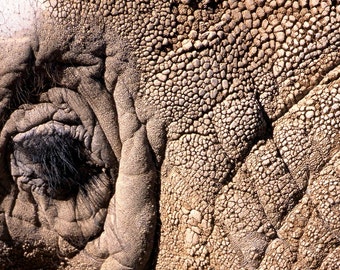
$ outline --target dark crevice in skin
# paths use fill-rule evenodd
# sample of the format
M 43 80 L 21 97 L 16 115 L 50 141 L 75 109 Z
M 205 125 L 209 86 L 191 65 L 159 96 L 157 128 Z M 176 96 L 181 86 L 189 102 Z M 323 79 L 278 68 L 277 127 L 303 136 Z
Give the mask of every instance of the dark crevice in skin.
M 258 105 L 260 108 L 260 112 L 262 117 L 264 121 L 264 125 L 262 129 L 263 130 L 258 131 L 258 133 L 246 149 L 241 153 L 241 157 L 237 160 L 233 161 L 231 160 L 229 161 L 232 166 L 231 169 L 230 173 L 227 178 L 228 179 L 223 179 L 221 183 L 223 184 L 223 185 L 232 180 L 237 173 L 239 168 L 236 168 L 237 164 L 243 164 L 245 160 L 249 155 L 253 147 L 258 144 L 259 141 L 264 140 L 266 141 L 273 138 L 273 128 L 272 123 L 269 117 L 260 101 L 259 97 L 259 93 L 256 91 L 254 91 L 256 101 L 257 101 Z
M 150 267 L 152 270 L 156 269 L 158 257 L 158 255 L 160 251 L 160 247 L 161 231 L 162 224 L 160 215 L 159 198 L 156 198 L 158 203 L 157 204 L 157 215 L 154 240 L 154 245 L 152 249 L 152 251 L 150 255 L 150 259 L 151 263 L 150 262 Z
M 307 180 L 304 186 L 300 189 L 295 190 L 291 197 L 294 201 L 294 205 L 292 206 L 287 205 L 287 206 L 281 214 L 281 218 L 284 219 L 288 215 L 291 208 L 295 207 L 299 201 L 304 196 L 309 185 L 310 178 L 312 177 L 309 169 L 307 166 L 306 170 L 307 176 Z M 320 85 L 320 83 L 325 76 L 335 68 L 331 67 L 324 70 L 321 75 L 322 75 L 318 80 L 315 85 L 312 86 L 299 96 L 295 98 L 295 104 L 296 104 L 308 96 L 312 92 L 314 88 Z M 280 159 L 284 166 L 291 179 L 297 182 L 297 179 L 292 173 L 289 168 L 289 165 L 285 161 L 280 151 L 280 147 L 276 145 L 273 137 L 271 137 L 276 149 L 276 153 L 278 158 Z M 276 123 L 280 119 L 288 114 L 291 107 L 287 107 L 285 111 L 277 118 L 272 121 L 272 123 Z M 319 171 L 323 170 L 322 169 L 329 160 L 330 159 L 324 160 L 320 166 Z M 327 83 L 328 85 L 336 79 L 332 78 L 334 79 Z M 305 136 L 309 136 L 305 130 L 306 133 Z M 339 65 L 337 62 L 335 66 Z
M 316 87 L 320 86 L 320 84 L 322 81 L 326 76 L 340 65 L 340 58 L 338 58 L 336 62 L 332 62 L 332 65 L 327 67 L 315 74 L 316 75 L 314 76 L 319 75 L 315 81 L 308 87 L 302 92 L 295 96 L 294 97 L 294 103 L 290 106 L 286 104 L 285 105 L 284 109 L 280 110 L 280 111 L 276 116 L 272 118 L 272 122 L 274 123 L 278 121 L 281 118 L 288 114 L 291 108 L 296 104 L 297 104 L 307 96 L 309 95 L 312 90 Z M 339 78 L 333 78 L 326 84 L 330 84 L 333 81 L 337 80 Z M 320 59 L 322 55 L 321 54 Z
M 260 101 L 259 93 L 255 90 L 254 92 L 256 100 L 260 109 L 261 114 L 265 123 L 263 130 L 259 131 L 259 135 L 255 137 L 251 143 L 244 151 L 241 156 L 242 156 L 239 160 L 235 160 L 234 162 L 233 160 L 227 161 L 232 165 L 231 168 L 230 172 L 228 175 L 226 179 L 221 180 L 221 184 L 225 185 L 229 182 L 233 181 L 233 179 L 237 173 L 240 168 L 241 167 L 237 168 L 237 164 L 244 164 L 244 162 L 251 152 L 254 146 L 256 145 L 262 140 L 266 141 L 270 139 L 273 139 L 273 128 L 272 123 L 269 117 Z M 221 190 L 222 190 L 222 186 L 221 185 Z M 217 196 L 216 199 L 218 198 Z
M 198 1 L 196 0 L 192 1 L 190 1 L 189 6 L 193 9 L 195 10 L 199 8 L 198 3 Z
M 273 135 L 274 128 L 273 127 L 272 122 L 269 117 L 260 101 L 259 95 L 260 94 L 256 92 L 256 99 L 257 99 L 262 112 L 262 114 L 267 126 L 267 131 L 266 135 L 268 135 L 264 138 L 266 142 L 269 139 L 271 139 L 275 146 L 276 150 L 277 157 L 282 161 L 286 170 L 292 179 L 294 179 L 289 169 L 288 164 L 286 164 L 283 158 L 280 153 L 279 149 L 275 144 L 274 138 Z M 293 197 L 295 204 L 301 199 L 307 187 L 301 190 L 297 190 L 292 197 Z M 287 206 L 281 214 L 281 219 L 286 216 L 289 212 L 288 205 Z M 264 205 L 263 207 L 262 205 L 263 209 L 265 209 Z M 257 143 L 253 144 L 256 145 Z M 269 217 L 268 220 L 270 220 Z M 278 230 L 278 228 L 275 229 Z
M 273 137 L 273 128 L 272 123 L 269 117 L 260 101 L 258 92 L 254 91 L 255 97 L 256 100 L 260 108 L 261 116 L 262 116 L 265 123 L 265 124 L 262 130 L 259 130 L 258 134 L 253 139 L 247 148 L 242 152 L 241 151 L 241 156 L 239 159 L 235 160 L 230 159 L 228 162 L 231 165 L 230 172 L 226 178 L 225 179 L 221 179 L 219 183 L 223 185 L 224 185 L 233 179 L 237 172 L 238 171 L 237 164 L 243 163 L 251 151 L 252 149 L 259 141 L 264 140 L 272 139 Z M 207 114 L 208 112 L 213 110 L 218 104 L 213 105 L 208 111 L 207 111 L 202 114 Z M 182 132 L 184 133 L 179 134 L 178 138 L 176 138 L 176 140 L 185 135 L 191 134 L 193 133 L 188 133 Z M 212 134 L 204 134 L 206 135 L 199 134 L 199 136 L 204 136 L 214 135 Z M 200 117 L 193 120 L 197 120 L 201 118 L 202 116 Z
M 214 109 L 221 104 L 227 99 L 227 97 L 233 94 L 237 94 L 241 92 L 243 90 L 235 90 L 235 91 L 228 93 L 225 95 L 219 93 L 216 98 L 217 102 L 209 106 L 207 110 L 199 112 L 198 114 L 193 117 L 190 117 L 184 114 L 183 117 L 184 117 L 191 120 L 192 122 L 197 121 L 198 121 L 203 118 L 203 116 L 208 114 L 209 112 L 213 112 Z M 248 94 L 253 93 L 258 103 L 261 108 L 264 108 L 261 103 L 260 100 L 259 95 L 262 94 L 252 88 L 251 91 L 247 91 L 243 94 Z M 172 138 L 168 141 L 178 140 L 181 136 L 187 135 L 193 133 L 182 131 L 175 134 L 178 135 L 174 138 Z M 272 127 L 272 123 L 270 119 L 266 114 L 265 119 L 269 119 L 265 121 L 268 125 L 268 127 Z M 198 134 L 201 136 L 213 135 L 215 133 L 207 133 L 205 134 Z M 167 124 L 171 123 L 174 120 L 167 120 Z M 249 84 L 254 86 L 255 84 L 252 80 Z M 231 82 L 232 86 L 233 82 Z
M 218 9 L 218 5 L 222 2 L 219 0 L 211 0 L 210 2 L 209 0 L 207 4 L 204 4 L 204 8 L 205 8 L 213 12 L 215 12 L 216 9 Z
M 169 40 L 169 44 L 165 45 L 162 45 L 160 49 L 159 50 L 159 51 L 168 53 L 169 52 L 174 50 L 174 45 L 172 41 L 171 43 L 171 39 L 169 36 L 170 42 Z M 156 49 L 155 50 L 156 52 Z
M 171 13 L 172 14 L 177 15 L 178 11 L 178 7 L 179 3 L 175 1 L 171 1 L 170 4 L 169 8 Z
M 1 205 L 2 201 L 6 195 L 10 193 L 11 189 L 11 184 L 13 181 L 10 175 L 11 175 L 10 172 L 9 163 L 7 162 L 2 162 L 0 170 L 0 203 Z M 9 160 L 9 156 L 8 153 L 4 152 L 2 152 L 1 154 L 0 152 L 0 156 L 4 156 L 5 157 L 0 159 L 2 160 L 0 161 Z
M 161 173 L 160 169 L 162 165 L 163 160 L 161 161 L 157 161 L 156 155 L 152 149 L 152 147 L 150 147 L 150 152 L 152 157 L 153 165 L 154 163 L 157 171 L 157 182 L 156 184 L 155 182 L 153 187 L 156 205 L 155 204 L 156 212 L 156 217 L 155 232 L 153 240 L 153 245 L 151 253 L 147 264 L 147 269 L 153 270 L 156 269 L 158 256 L 160 249 L 159 249 L 161 234 L 161 229 L 162 225 L 160 211 L 160 204 L 161 184 L 161 180 L 160 182 L 161 177 Z M 162 155 L 164 158 L 164 153 Z
M 1 241 L 8 242 L 12 241 L 8 228 L 5 217 L 6 213 L 4 212 L 0 212 L 1 217 L 0 222 L 1 227 L 0 242 L 1 244 Z M 0 262 L 1 260 L 1 255 L 0 257 Z
M 281 214 L 281 219 L 280 217 L 281 223 L 282 224 L 284 223 L 282 222 L 289 213 L 289 212 L 292 208 L 296 206 L 300 199 L 302 199 L 302 198 L 306 192 L 308 186 L 307 182 L 306 185 L 301 189 L 295 190 L 294 194 L 290 197 L 294 200 L 294 205 L 292 206 L 287 205 L 284 210 Z M 277 157 L 281 160 L 288 174 L 290 175 L 291 179 L 296 180 L 291 173 L 288 165 L 284 160 L 280 152 L 278 147 L 273 140 L 274 145 L 275 145 Z M 280 228 L 280 227 L 275 229 L 278 231 Z M 308 174 L 308 179 L 309 177 L 309 172 Z M 291 209 L 287 208 L 290 207 L 291 207 Z
M 260 101 L 260 93 L 256 91 L 253 93 L 255 94 L 255 98 L 257 101 L 260 108 L 261 113 L 266 125 L 266 131 L 264 132 L 264 136 L 262 139 L 266 140 L 271 139 L 273 139 L 273 127 L 272 122 L 264 107 Z M 257 144 L 259 140 L 258 140 L 252 145 L 256 145 Z
M 196 0 L 192 0 L 194 1 L 190 1 L 187 5 L 194 10 L 201 9 L 206 9 L 209 11 L 213 12 L 220 6 L 218 5 L 222 2 L 219 0 L 210 0 L 206 1 Z M 173 11 L 178 7 L 180 1 L 172 1 L 170 5 L 170 10 Z
M 159 248 L 160 245 L 161 231 L 162 224 L 160 214 L 160 204 L 159 206 L 160 198 L 160 192 L 161 188 L 160 173 L 157 174 L 160 175 L 156 178 L 159 179 L 158 183 L 156 184 L 154 188 L 155 192 L 155 199 L 156 203 L 155 208 L 157 209 L 156 216 L 155 233 L 153 241 L 153 245 L 149 260 L 148 264 L 147 262 L 148 269 L 152 269 L 152 270 L 156 269 L 157 264 L 157 260 L 160 249 Z

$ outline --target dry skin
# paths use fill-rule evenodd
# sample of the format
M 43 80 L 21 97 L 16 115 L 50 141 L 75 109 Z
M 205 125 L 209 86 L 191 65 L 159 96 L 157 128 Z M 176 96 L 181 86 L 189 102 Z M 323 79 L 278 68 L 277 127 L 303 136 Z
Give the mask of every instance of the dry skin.
M 340 264 L 340 131 L 340 1 L 188 0 L 113 1 L 105 0 L 60 0 L 48 1 L 24 0 L 9 4 L 4 0 L 0 2 L 0 269 L 282 269 L 340 269 Z

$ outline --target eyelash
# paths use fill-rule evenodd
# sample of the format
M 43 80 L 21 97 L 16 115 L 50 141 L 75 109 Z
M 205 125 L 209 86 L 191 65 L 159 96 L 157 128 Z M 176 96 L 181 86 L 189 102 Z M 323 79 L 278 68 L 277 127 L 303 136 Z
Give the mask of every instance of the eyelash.
M 45 192 L 52 197 L 66 196 L 71 193 L 79 191 L 85 191 L 90 177 L 99 173 L 102 169 L 92 163 L 89 154 L 82 142 L 74 138 L 69 134 L 63 134 L 53 133 L 55 134 L 42 136 L 36 135 L 26 139 L 25 146 L 21 143 L 16 143 L 14 146 L 15 150 L 20 152 L 34 164 L 38 164 L 40 169 L 39 172 L 35 172 L 33 175 L 39 175 L 42 180 L 44 180 Z

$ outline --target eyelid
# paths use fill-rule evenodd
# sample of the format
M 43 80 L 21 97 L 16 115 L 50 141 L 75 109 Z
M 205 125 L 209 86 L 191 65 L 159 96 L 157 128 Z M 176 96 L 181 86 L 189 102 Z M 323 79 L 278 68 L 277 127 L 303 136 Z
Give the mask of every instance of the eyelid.
M 15 143 L 20 143 L 23 145 L 27 145 L 33 136 L 50 136 L 54 134 L 65 135 L 69 135 L 78 140 L 83 141 L 86 148 L 90 148 L 90 142 L 84 139 L 88 137 L 87 130 L 83 126 L 79 125 L 75 126 L 71 126 L 55 121 L 50 121 L 43 124 L 32 128 L 26 132 L 17 134 L 11 139 Z

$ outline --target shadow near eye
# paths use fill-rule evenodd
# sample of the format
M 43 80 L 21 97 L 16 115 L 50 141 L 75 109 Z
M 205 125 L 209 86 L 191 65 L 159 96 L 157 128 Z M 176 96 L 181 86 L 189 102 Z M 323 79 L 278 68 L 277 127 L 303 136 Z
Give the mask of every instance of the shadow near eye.
M 89 155 L 83 143 L 73 137 L 69 134 L 61 134 L 55 133 L 51 135 L 34 136 L 25 142 L 25 146 L 21 143 L 15 145 L 15 150 L 21 152 L 34 164 L 38 164 L 36 173 L 34 174 L 44 181 L 44 188 L 48 196 L 57 199 L 66 199 L 80 191 L 84 192 L 86 195 L 86 187 L 92 176 L 98 174 L 101 169 L 92 163 L 91 162 Z

